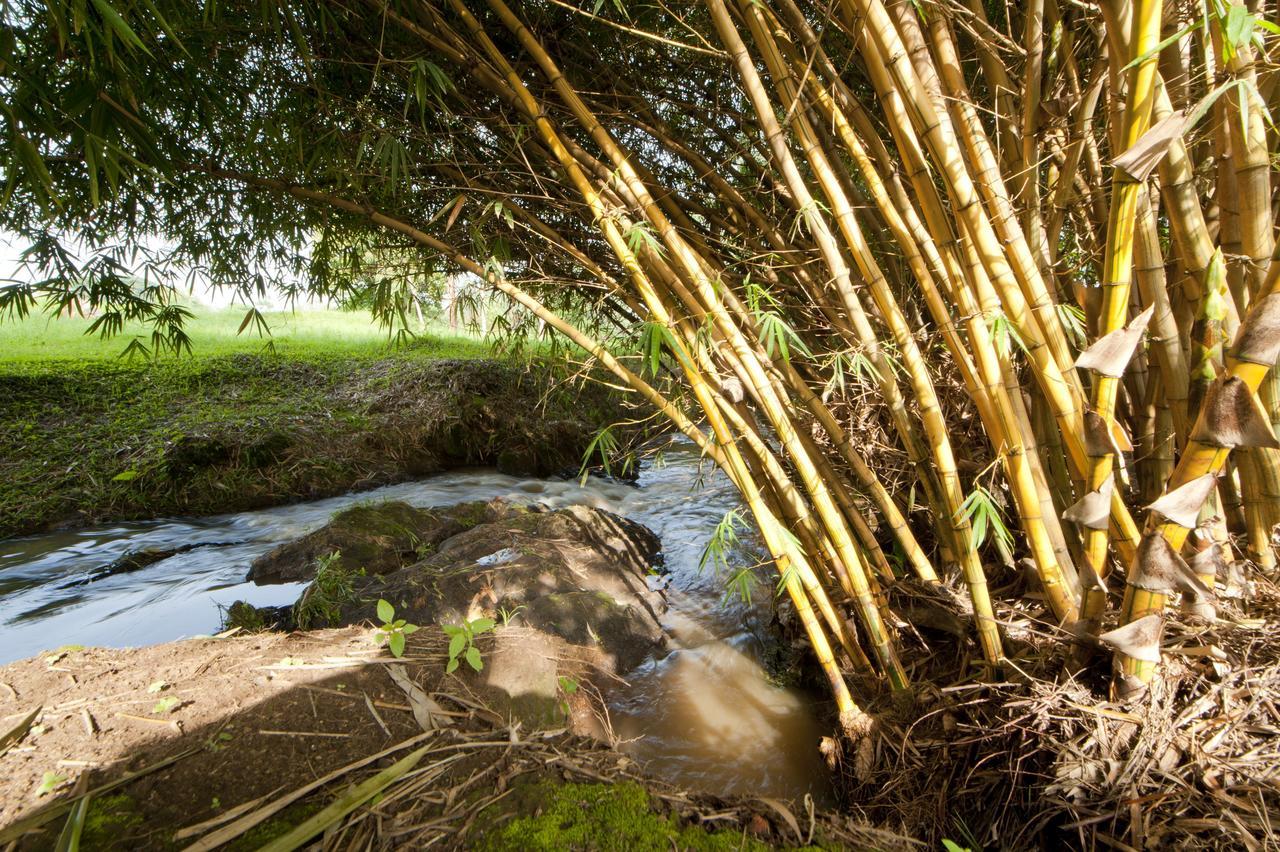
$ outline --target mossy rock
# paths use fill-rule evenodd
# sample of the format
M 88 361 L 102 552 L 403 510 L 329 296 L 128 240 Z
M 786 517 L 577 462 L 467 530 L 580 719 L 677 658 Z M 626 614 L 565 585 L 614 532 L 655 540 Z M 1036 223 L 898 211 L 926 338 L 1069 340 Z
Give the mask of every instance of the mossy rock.
M 606 593 L 582 590 L 541 595 L 528 601 L 523 620 L 530 626 L 561 637 L 572 644 L 586 646 L 598 646 L 615 656 L 617 671 L 627 671 L 636 666 L 660 647 L 660 635 L 650 629 L 646 619 L 641 618 L 632 607 L 621 605 Z
M 683 825 L 675 817 L 654 812 L 648 792 L 636 783 L 596 784 L 561 783 L 550 778 L 518 785 L 506 799 L 481 811 L 472 840 L 472 848 L 485 851 L 522 850 L 529 852 L 559 852 L 563 850 L 597 850 L 601 852 L 668 852 L 672 850 L 765 850 L 771 848 L 735 828 L 709 831 L 694 825 Z
M 462 510 L 436 511 L 415 508 L 403 502 L 394 501 L 376 504 L 355 506 L 339 513 L 324 527 L 310 534 L 281 546 L 256 560 L 250 568 L 248 579 L 257 583 L 295 582 L 313 578 L 318 560 L 339 553 L 336 564 L 342 569 L 353 573 L 362 570 L 369 575 L 388 574 L 416 561 L 442 541 L 464 530 L 468 525 L 465 519 L 476 514 L 468 503 Z

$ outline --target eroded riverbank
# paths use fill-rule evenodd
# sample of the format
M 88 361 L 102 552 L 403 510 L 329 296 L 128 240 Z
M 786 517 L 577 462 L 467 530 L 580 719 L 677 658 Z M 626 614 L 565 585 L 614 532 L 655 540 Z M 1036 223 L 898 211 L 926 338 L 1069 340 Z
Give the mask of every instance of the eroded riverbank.
M 545 364 L 425 357 L 411 351 L 393 356 L 287 358 L 268 355 L 239 355 L 136 364 L 120 361 L 6 363 L 0 366 L 0 495 L 0 539 L 45 530 L 169 516 L 212 515 L 322 498 L 472 465 L 490 465 L 510 474 L 543 476 L 576 468 L 597 430 L 625 417 L 618 395 L 599 385 L 569 381 L 561 369 Z
M 747 796 L 715 796 L 672 785 L 656 767 L 562 729 L 528 730 L 492 713 L 458 681 L 444 677 L 445 642 L 431 633 L 413 638 L 402 661 L 391 660 L 363 628 L 190 640 L 131 650 L 89 649 L 0 667 L 0 717 L 41 697 L 41 724 L 0 759 L 0 844 L 28 828 L 17 849 L 52 849 L 76 795 L 92 789 L 80 848 L 111 849 L 258 848 L 315 818 L 334 800 L 416 754 L 416 764 L 331 827 L 324 848 L 465 848 L 558 850 L 568 848 L 623 850 L 800 848 L 907 849 L 913 843 L 811 803 Z M 417 700 L 396 683 L 399 676 L 417 686 L 432 708 L 432 730 L 424 731 L 413 710 Z M 485 637 L 486 654 L 503 641 L 521 642 L 518 627 L 509 637 Z

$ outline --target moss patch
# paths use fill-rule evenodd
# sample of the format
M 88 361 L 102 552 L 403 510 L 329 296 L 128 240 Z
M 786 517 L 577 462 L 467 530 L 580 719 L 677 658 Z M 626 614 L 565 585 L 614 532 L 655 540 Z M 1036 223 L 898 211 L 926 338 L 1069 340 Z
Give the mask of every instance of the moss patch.
M 285 809 L 277 816 L 265 821 L 222 848 L 226 852 L 248 852 L 259 849 L 268 843 L 282 836 L 299 824 L 318 812 L 323 805 L 319 802 L 306 801 L 295 804 Z
M 81 838 L 81 848 L 107 850 L 133 848 L 144 821 L 132 798 L 127 795 L 118 794 L 94 798 L 89 805 Z
M 545 780 L 523 785 L 504 801 L 481 812 L 478 826 L 483 833 L 473 848 L 484 850 L 522 850 L 554 852 L 561 850 L 598 850 L 608 852 L 668 852 L 672 849 L 691 850 L 763 850 L 771 848 L 738 830 L 707 831 L 697 826 L 682 825 L 674 817 L 654 813 L 648 793 L 636 783 L 602 784 L 573 784 Z M 503 816 L 514 811 L 521 815 L 503 824 L 499 824 Z M 493 826 L 487 830 L 481 827 L 487 823 Z

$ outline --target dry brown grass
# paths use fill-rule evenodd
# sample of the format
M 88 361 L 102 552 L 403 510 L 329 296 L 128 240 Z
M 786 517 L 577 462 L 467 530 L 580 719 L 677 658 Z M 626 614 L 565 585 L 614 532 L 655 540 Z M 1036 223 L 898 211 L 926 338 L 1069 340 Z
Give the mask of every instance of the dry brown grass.
M 1126 706 L 1108 701 L 1106 679 L 1096 671 L 1073 677 L 1069 647 L 1029 609 L 1001 611 L 1012 646 L 1021 646 L 1003 678 L 981 683 L 951 639 L 938 632 L 922 631 L 920 641 L 932 641 L 929 683 L 953 685 L 923 688 L 910 706 L 879 706 L 874 755 L 845 755 L 837 762 L 848 801 L 873 823 L 934 843 L 946 838 L 974 848 L 1261 849 L 1280 848 L 1274 818 L 1280 811 L 1280 636 L 1274 626 L 1280 615 L 1280 587 L 1262 578 L 1256 582 L 1247 612 L 1225 607 L 1212 624 L 1173 613 L 1165 629 L 1163 666 L 1146 703 Z

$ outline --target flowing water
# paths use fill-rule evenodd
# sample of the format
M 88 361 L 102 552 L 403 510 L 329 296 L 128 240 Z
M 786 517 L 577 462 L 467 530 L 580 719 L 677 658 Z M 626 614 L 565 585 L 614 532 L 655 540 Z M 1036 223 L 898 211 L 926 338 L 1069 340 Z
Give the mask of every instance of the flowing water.
M 587 482 L 522 479 L 484 470 L 462 471 L 325 500 L 217 517 L 128 523 L 0 541 L 0 664 L 65 644 L 137 646 L 217 631 L 222 608 L 239 599 L 259 605 L 291 605 L 301 593 L 304 584 L 257 586 L 244 580 L 250 562 L 273 547 L 320 527 L 337 511 L 359 501 L 402 500 L 416 506 L 441 506 L 496 497 L 557 507 L 586 503 L 647 524 L 661 539 L 669 576 L 667 626 L 674 638 L 670 655 L 637 668 L 609 695 L 612 726 L 626 749 L 666 780 L 711 792 L 828 799 L 817 746 L 821 732 L 810 695 L 772 684 L 760 661 L 767 646 L 767 605 L 725 598 L 723 580 L 698 569 L 702 553 L 717 523 L 739 500 L 725 476 L 709 467 L 701 468 L 690 445 L 678 445 L 664 454 L 664 463 L 645 466 L 636 486 L 591 478 Z M 135 571 L 90 579 L 128 552 L 190 548 Z M 756 558 L 748 548 L 733 557 L 740 561 Z

